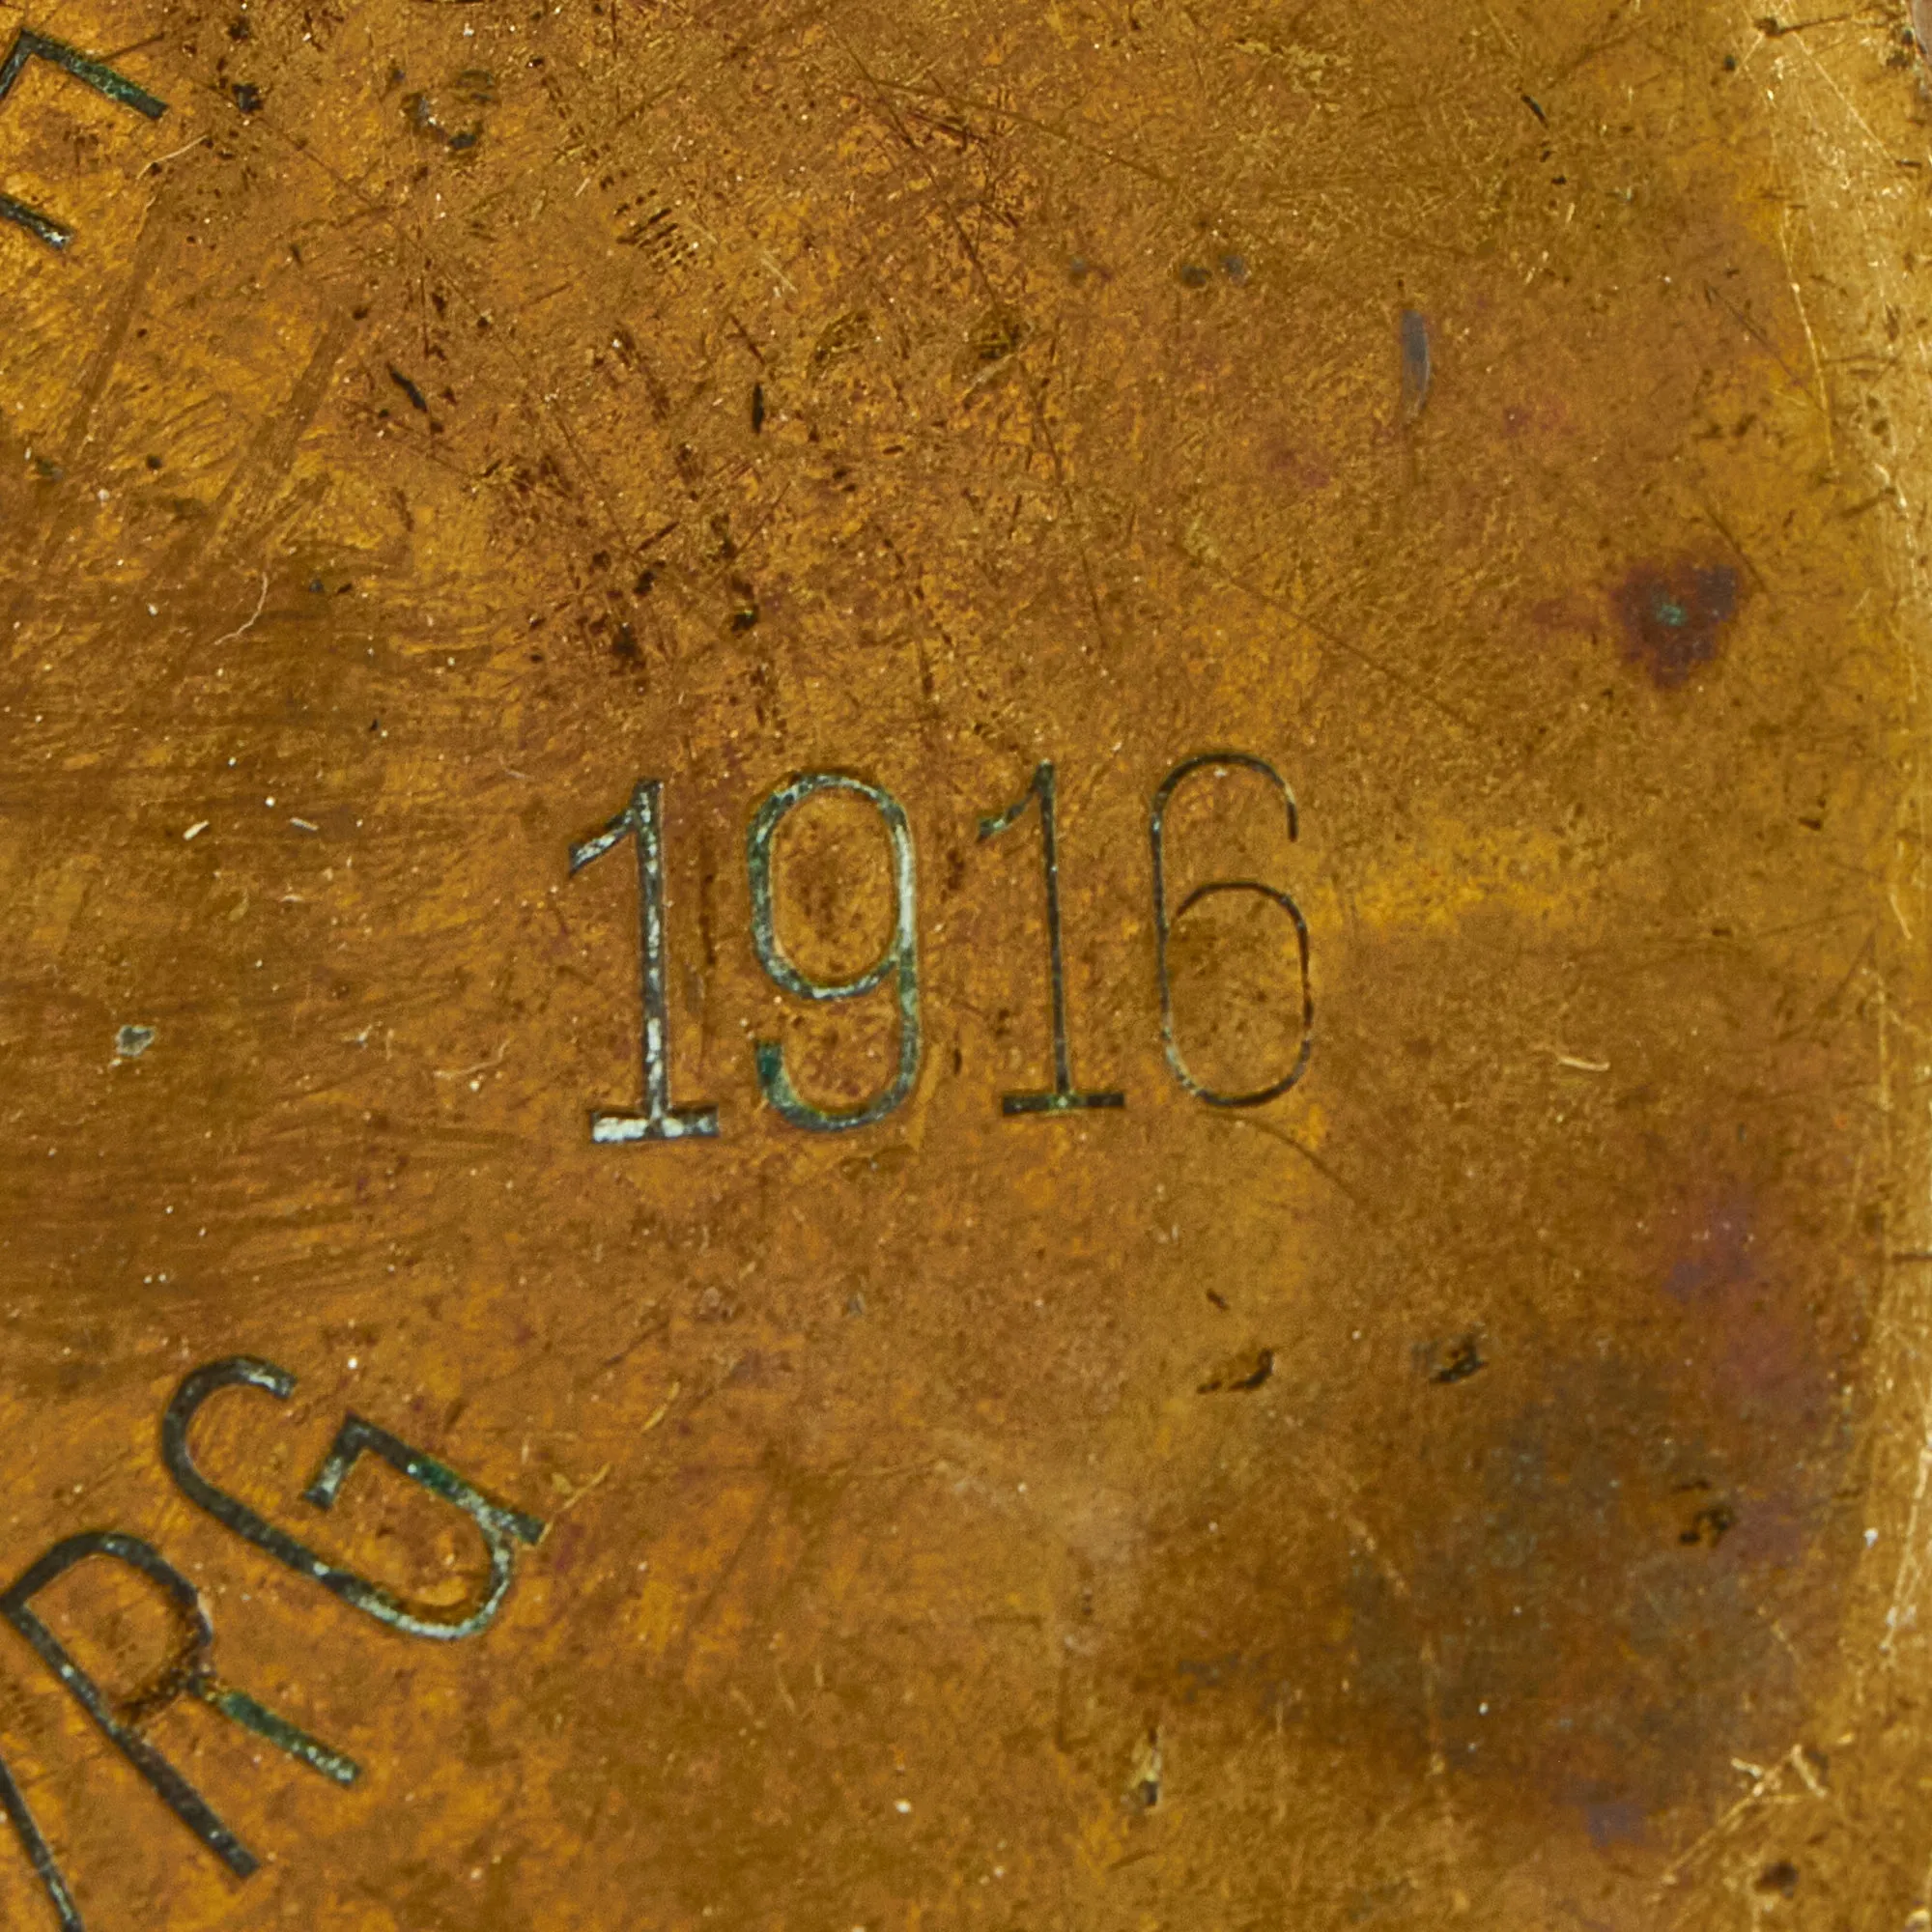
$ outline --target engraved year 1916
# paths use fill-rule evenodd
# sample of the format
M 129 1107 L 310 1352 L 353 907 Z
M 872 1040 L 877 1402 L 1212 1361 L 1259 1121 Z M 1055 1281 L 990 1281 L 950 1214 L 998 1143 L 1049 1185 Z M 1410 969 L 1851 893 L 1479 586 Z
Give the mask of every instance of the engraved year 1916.
M 760 1037 L 753 1046 L 761 1095 L 784 1123 L 814 1133 L 843 1132 L 875 1125 L 903 1104 L 919 1079 L 924 1037 L 916 839 L 906 809 L 888 789 L 844 772 L 813 771 L 791 778 L 767 794 L 752 816 L 746 841 L 752 948 L 762 970 L 783 993 L 810 1002 L 841 1002 L 889 993 L 897 1025 L 892 1076 L 872 1096 L 845 1109 L 818 1104 L 800 1092 L 780 1042 Z M 1212 1108 L 1245 1108 L 1267 1104 L 1290 1092 L 1307 1071 L 1314 1042 L 1309 926 L 1293 896 L 1278 885 L 1248 877 L 1208 879 L 1170 904 L 1169 816 L 1178 794 L 1205 773 L 1254 779 L 1285 819 L 1289 840 L 1298 838 L 1299 812 L 1289 784 L 1265 759 L 1238 751 L 1213 751 L 1187 757 L 1168 772 L 1151 798 L 1148 820 L 1159 1035 L 1168 1066 L 1180 1092 Z M 1231 894 L 1253 896 L 1281 913 L 1293 937 L 1299 1040 L 1287 1065 L 1262 1069 L 1243 1085 L 1212 1085 L 1192 1067 L 1178 1036 L 1170 952 L 1178 926 L 1203 902 Z M 830 794 L 857 799 L 875 813 L 888 841 L 893 900 L 890 935 L 873 962 L 842 980 L 815 978 L 797 963 L 781 931 L 773 873 L 774 842 L 789 816 L 809 800 Z M 629 840 L 637 863 L 642 1093 L 639 1106 L 591 1110 L 591 1140 L 606 1145 L 718 1140 L 721 1109 L 712 1103 L 673 1104 L 668 990 L 671 946 L 666 912 L 665 781 L 639 780 L 624 810 L 569 854 L 573 875 Z M 1056 767 L 1043 760 L 1019 798 L 979 823 L 981 843 L 1012 831 L 1037 810 L 1047 943 L 1045 1000 L 1051 1022 L 1052 1085 L 1000 1095 L 1002 1115 L 1009 1119 L 1047 1119 L 1125 1109 L 1128 1095 L 1115 1087 L 1084 1088 L 1074 1082 L 1064 944 Z

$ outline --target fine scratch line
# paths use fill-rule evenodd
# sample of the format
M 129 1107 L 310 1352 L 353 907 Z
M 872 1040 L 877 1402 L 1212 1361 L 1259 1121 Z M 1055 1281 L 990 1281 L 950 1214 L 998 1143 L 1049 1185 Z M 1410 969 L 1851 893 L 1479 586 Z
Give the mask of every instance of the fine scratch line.
M 269 574 L 266 570 L 262 574 L 260 593 L 255 609 L 241 625 L 213 640 L 207 648 L 213 650 L 239 638 L 254 627 L 264 610 L 269 587 Z
M 207 134 L 202 134 L 179 148 L 149 162 L 143 172 L 146 173 L 157 171 L 163 164 L 176 158 L 206 143 L 209 138 Z

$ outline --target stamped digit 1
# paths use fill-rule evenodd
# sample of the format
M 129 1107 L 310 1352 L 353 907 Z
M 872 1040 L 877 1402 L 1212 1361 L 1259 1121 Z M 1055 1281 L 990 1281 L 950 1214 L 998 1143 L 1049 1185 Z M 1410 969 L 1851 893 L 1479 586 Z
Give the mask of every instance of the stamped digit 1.
M 1153 797 L 1150 821 L 1157 973 L 1161 1009 L 1161 1037 L 1170 1067 L 1181 1088 L 1208 1105 L 1234 1108 L 1259 1106 L 1283 1095 L 1303 1077 L 1312 1052 L 1313 1006 L 1309 965 L 1309 929 L 1300 909 L 1288 894 L 1271 885 L 1251 879 L 1210 880 L 1193 888 L 1170 916 L 1166 891 L 1166 813 L 1178 789 L 1196 774 L 1210 770 L 1248 771 L 1263 777 L 1273 786 L 1286 810 L 1288 834 L 1293 842 L 1299 833 L 1296 804 L 1284 779 L 1261 758 L 1237 752 L 1217 752 L 1187 758 L 1167 776 Z M 1298 1054 L 1291 1069 L 1271 1083 L 1239 1092 L 1217 1091 L 1195 1078 L 1174 1036 L 1174 999 L 1168 957 L 1172 929 L 1191 909 L 1211 896 L 1236 893 L 1256 895 L 1276 904 L 1293 923 L 1298 950 L 1302 1023 Z
M 637 847 L 640 962 L 641 1045 L 644 1096 L 643 1110 L 596 1109 L 590 1115 L 592 1142 L 610 1144 L 716 1138 L 719 1133 L 718 1111 L 712 1106 L 681 1108 L 671 1106 L 669 1033 L 666 991 L 667 966 L 661 780 L 639 780 L 628 806 L 600 833 L 571 849 L 570 869 L 572 876 L 630 837 Z
M 1022 817 L 1035 797 L 1039 804 L 1048 945 L 1055 1085 L 1052 1091 L 1009 1093 L 1002 1095 L 1002 1112 L 1008 1116 L 1053 1115 L 1091 1110 L 1118 1110 L 1125 1107 L 1125 1094 L 1118 1091 L 1074 1091 L 1072 1084 L 1066 1016 L 1059 883 L 1055 767 L 1050 760 L 1037 764 L 1026 794 L 1001 813 L 981 820 L 978 834 L 982 843 L 1009 829 Z
M 812 1105 L 798 1094 L 786 1069 L 782 1045 L 770 1039 L 755 1042 L 756 1065 L 761 1088 L 775 1110 L 794 1126 L 820 1132 L 848 1130 L 875 1123 L 890 1115 L 911 1093 L 920 1067 L 922 1045 L 915 856 L 906 811 L 889 792 L 843 774 L 814 773 L 798 778 L 770 794 L 754 815 L 748 838 L 753 943 L 764 971 L 785 991 L 809 1000 L 826 1002 L 859 998 L 893 979 L 899 1017 L 898 1066 L 893 1081 L 873 1099 L 850 1111 L 831 1111 Z M 830 983 L 810 979 L 787 956 L 776 932 L 772 864 L 773 838 L 786 815 L 805 800 L 826 791 L 845 791 L 868 801 L 882 816 L 891 843 L 895 891 L 895 930 L 878 961 L 850 980 Z

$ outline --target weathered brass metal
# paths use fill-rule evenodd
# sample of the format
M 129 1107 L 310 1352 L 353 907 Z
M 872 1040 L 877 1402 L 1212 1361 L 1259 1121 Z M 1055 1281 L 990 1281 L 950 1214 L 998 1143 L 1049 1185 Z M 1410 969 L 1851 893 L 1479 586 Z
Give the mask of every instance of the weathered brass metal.
M 1526 1932 L 1932 1925 L 1932 1235 L 1926 1150 L 1927 66 L 1899 0 L 1785 19 L 1690 0 L 881 5 L 473 0 L 71 0 L 0 17 L 0 1923 L 385 1932 L 1485 1927 Z

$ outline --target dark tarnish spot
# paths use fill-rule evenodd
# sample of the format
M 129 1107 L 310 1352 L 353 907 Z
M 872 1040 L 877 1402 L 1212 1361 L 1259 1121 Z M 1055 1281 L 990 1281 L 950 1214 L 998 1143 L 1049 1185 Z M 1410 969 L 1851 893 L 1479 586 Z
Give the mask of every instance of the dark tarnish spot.
M 1031 337 L 1032 327 L 1017 309 L 998 303 L 978 316 L 967 330 L 964 345 L 956 361 L 955 375 L 971 390 L 980 387 L 1013 365 L 1011 360 Z
M 1489 1366 L 1480 1350 L 1480 1336 L 1473 1332 L 1460 1338 L 1441 1350 L 1429 1352 L 1429 1379 L 1437 1385 L 1451 1385 L 1470 1378 Z
M 1249 1392 L 1260 1388 L 1271 1378 L 1275 1365 L 1274 1351 L 1266 1347 L 1236 1357 L 1218 1369 L 1197 1386 L 1197 1393 L 1205 1395 L 1225 1392 Z
M 1640 1843 L 1645 1835 L 1645 1820 L 1640 1806 L 1627 1800 L 1613 1800 L 1586 1804 L 1583 1809 L 1586 1828 L 1594 1847 L 1601 1851 L 1621 1844 Z
M 1725 1751 L 1770 1750 L 1800 1719 L 1798 1660 L 1821 1639 L 1800 1574 L 1833 1476 L 1808 1402 L 1758 1412 L 1744 1397 L 1720 1341 L 1700 1361 L 1694 1340 L 1672 1338 L 1671 1360 L 1549 1353 L 1531 1386 L 1498 1382 L 1491 1404 L 1431 1402 L 1407 1427 L 1389 1432 L 1388 1475 L 1426 1486 L 1416 1510 L 1378 1520 L 1374 1546 L 1278 1484 L 1233 1473 L 1178 1497 L 1150 1525 L 1162 1557 L 1137 1579 L 1137 1604 L 1117 1648 L 1124 1691 L 1157 1711 L 1164 1696 L 1191 1705 L 1201 1725 L 1265 1719 L 1381 1767 L 1443 1760 L 1471 1803 L 1528 1838 L 1565 1828 L 1602 1854 L 1654 1842 L 1678 1808 L 1702 1806 Z M 1756 1322 L 1807 1332 L 1803 1290 Z M 1699 1284 L 1710 1306 L 1740 1313 L 1738 1289 Z M 1275 1442 L 1271 1411 L 1255 1406 L 1256 1444 Z M 1378 1489 L 1375 1467 L 1362 1465 L 1364 1492 Z
M 406 96 L 400 104 L 404 117 L 412 132 L 426 139 L 441 141 L 453 154 L 463 155 L 474 150 L 483 138 L 483 128 L 480 122 L 469 128 L 453 131 L 444 126 L 429 94 L 419 91 Z M 472 78 L 477 71 L 468 71 L 459 79 L 459 91 L 466 99 L 490 99 L 489 94 L 477 95 Z M 392 84 L 404 79 L 403 69 L 392 68 L 390 77 Z
M 1428 400 L 1433 379 L 1431 334 L 1427 318 L 1418 309 L 1406 308 L 1400 313 L 1400 332 L 1402 370 L 1402 415 L 1404 423 L 1413 423 L 1418 419 Z
M 862 309 L 844 313 L 835 318 L 821 332 L 812 349 L 810 360 L 814 372 L 822 371 L 840 358 L 856 354 L 868 344 L 872 336 L 871 321 L 867 311 Z
M 977 366 L 985 367 L 998 363 L 1013 354 L 1023 345 L 1029 334 L 1028 325 L 1018 311 L 1007 305 L 997 305 L 983 312 L 975 322 L 967 337 L 970 359 Z
M 749 632 L 759 622 L 760 611 L 752 584 L 743 578 L 734 576 L 729 580 L 729 586 L 734 596 L 735 606 L 729 621 L 731 630 L 737 633 Z
M 1734 1185 L 1719 1190 L 1679 1227 L 1677 1252 L 1663 1272 L 1663 1291 L 1703 1338 L 1709 1386 L 1730 1411 L 1754 1425 L 1775 1418 L 1807 1428 L 1823 1428 L 1833 1412 L 1833 1387 L 1803 1317 L 1803 1288 L 1761 1264 L 1753 1222 L 1754 1202 L 1746 1188 Z
M 1739 598 L 1739 575 L 1728 566 L 1677 561 L 1665 567 L 1638 566 L 1614 592 L 1613 602 L 1623 633 L 1623 652 L 1626 662 L 1643 669 L 1660 689 L 1673 689 L 1683 685 L 1697 668 L 1718 657 L 1722 629 L 1736 613 Z
M 1694 1512 L 1687 1528 L 1680 1532 L 1678 1540 L 1682 1546 L 1715 1548 L 1722 1538 L 1736 1523 L 1736 1513 L 1726 1504 L 1719 1502 L 1702 1506 Z
M 556 1534 L 550 1539 L 547 1552 L 549 1569 L 554 1577 L 561 1578 L 568 1575 L 582 1552 L 582 1529 L 580 1523 L 573 1522 L 560 1524 Z
M 412 407 L 419 412 L 428 413 L 428 404 L 417 384 L 392 364 L 387 366 L 387 372 L 393 384 L 405 393 Z

